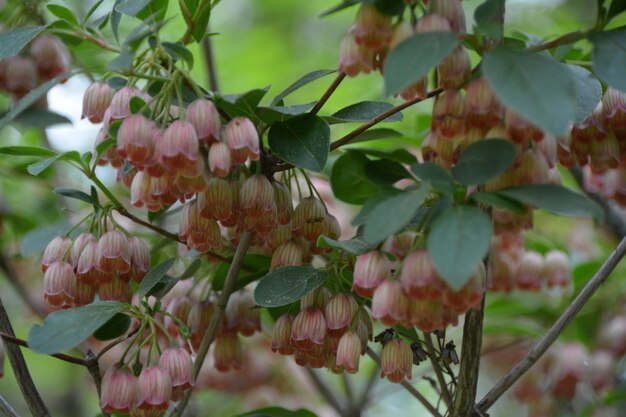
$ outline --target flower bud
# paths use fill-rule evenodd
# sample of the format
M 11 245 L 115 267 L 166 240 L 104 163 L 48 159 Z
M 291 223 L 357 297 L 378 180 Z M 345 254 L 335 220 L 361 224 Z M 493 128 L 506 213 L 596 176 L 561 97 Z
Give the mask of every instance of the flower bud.
M 393 281 L 386 278 L 375 290 L 372 299 L 372 319 L 376 320 L 380 320 L 383 324 L 391 326 L 404 322 L 407 318 L 407 314 L 409 306 L 409 300 L 403 292 L 401 285 L 398 281 Z
M 200 142 L 208 144 L 219 140 L 219 136 L 221 124 L 219 113 L 213 102 L 205 99 L 198 99 L 189 104 L 186 116 L 188 121 L 194 128 Z
M 98 269 L 103 272 L 112 272 L 125 273 L 129 272 L 131 264 L 130 259 L 131 255 L 127 237 L 121 232 L 117 230 L 112 230 L 105 233 L 99 240 L 97 249 Z
M 300 350 L 311 350 L 316 346 L 320 347 L 324 345 L 324 341 L 326 334 L 326 324 L 324 315 L 319 308 L 309 307 L 298 313 L 293 322 L 290 340 L 291 345 Z
M 575 397 L 577 385 L 585 376 L 586 372 L 586 366 L 588 363 L 588 352 L 582 344 L 573 342 L 566 344 L 560 348 L 558 353 L 555 354 L 555 361 L 552 366 L 553 382 L 552 380 L 551 393 L 557 398 L 571 400 Z
M 105 112 L 111 103 L 115 91 L 105 82 L 93 82 L 86 90 L 83 97 L 83 106 L 81 119 L 86 118 L 93 123 L 99 123 L 103 121 Z
M 291 192 L 288 187 L 284 184 L 276 181 L 271 183 L 274 190 L 274 201 L 276 205 L 277 211 L 277 220 L 280 225 L 285 225 L 290 223 L 293 213 L 293 202 Z
M 508 293 L 512 291 L 515 286 L 515 277 L 517 273 L 517 263 L 511 255 L 501 250 L 494 249 L 490 252 L 488 274 L 488 289 L 491 291 Z
M 506 128 L 512 141 L 519 144 L 523 144 L 530 140 L 537 142 L 542 141 L 544 134 L 540 129 L 513 110 L 509 108 L 506 108 L 505 119 Z
M 220 372 L 228 372 L 232 370 L 239 370 L 243 369 L 243 348 L 239 337 L 237 334 L 229 333 L 221 336 L 216 339 L 213 354 L 215 368 Z
M 361 345 L 361 340 L 357 333 L 350 331 L 343 334 L 339 341 L 339 344 L 337 348 L 336 363 L 337 369 L 344 370 L 349 373 L 354 373 L 358 372 L 359 360 L 362 348 Z
M 259 174 L 252 174 L 243 184 L 239 192 L 240 200 L 240 208 L 246 215 L 255 218 L 259 218 L 267 214 L 274 206 L 274 190 L 270 182 L 266 176 Z
M 542 285 L 543 277 L 544 260 L 542 255 L 537 252 L 531 251 L 526 251 L 522 256 L 520 260 L 516 278 L 516 284 L 519 289 L 536 292 L 540 290 Z
M 49 266 L 53 263 L 58 261 L 62 261 L 66 256 L 72 243 L 71 239 L 64 236 L 57 236 L 47 245 L 43 255 L 41 266 L 41 271 L 45 272 Z
M 213 315 L 215 307 L 213 303 L 209 301 L 202 301 L 204 302 L 195 303 L 190 310 L 187 323 L 191 331 L 191 341 L 193 346 L 197 349 L 205 333 L 209 323 Z
M 568 256 L 564 252 L 557 250 L 550 250 L 544 257 L 544 271 L 547 288 L 559 287 L 566 288 L 569 286 L 571 279 L 571 270 Z
M 103 166 L 109 164 L 115 168 L 119 168 L 123 166 L 124 162 L 120 155 L 117 152 L 115 146 L 109 146 L 102 154 L 97 162 L 98 165 Z M 96 137 L 94 155 L 98 155 L 97 149 L 99 145 L 111 138 L 109 137 L 108 127 L 104 126 L 98 131 L 98 133 Z
M 231 150 L 227 144 L 222 142 L 216 142 L 211 144 L 208 157 L 209 169 L 214 176 L 221 177 L 227 177 L 232 170 L 233 167 L 231 155 Z
M 452 30 L 449 22 L 442 16 L 438 14 L 431 13 L 423 16 L 418 20 L 417 25 L 417 33 L 436 32 L 449 32 Z
M 357 44 L 362 45 L 370 49 L 375 50 L 379 49 L 391 41 L 393 33 L 393 29 L 391 16 L 386 15 L 379 11 L 377 7 L 373 5 L 363 4 L 359 9 L 356 18 L 354 29 L 355 40 Z
M 187 323 L 192 307 L 192 303 L 188 296 L 178 296 L 168 303 L 166 310 L 168 314 L 164 319 L 164 323 L 169 333 L 174 337 L 179 336 L 179 322 L 171 316 L 175 317 L 183 323 Z
M 335 240 L 339 239 L 341 235 L 341 227 L 336 217 L 327 213 L 324 220 L 324 230 L 323 235 Z
M 412 379 L 412 359 L 413 355 L 409 345 L 400 339 L 392 339 L 384 345 L 381 355 L 381 377 L 385 376 L 392 382 L 397 383 L 402 382 L 405 378 Z
M 124 119 L 117 133 L 117 142 L 116 149 L 118 154 L 136 167 L 140 169 L 148 165 L 151 161 L 154 144 L 153 133 L 157 128 L 154 122 L 151 121 L 141 114 L 135 114 Z
M 607 133 L 609 121 L 605 119 L 606 115 L 602 103 L 599 103 L 591 114 L 586 119 L 579 123 L 574 124 L 571 133 L 573 141 L 580 141 L 586 143 L 590 143 L 593 141 L 598 141 L 603 139 Z
M 69 52 L 66 47 L 59 38 L 51 35 L 44 34 L 36 37 L 31 43 L 30 52 L 34 59 L 41 77 L 45 79 L 51 79 L 61 74 L 67 73 L 70 69 L 70 57 Z
M 100 402 L 100 406 L 103 411 L 107 413 L 118 412 L 122 414 L 128 414 L 135 405 L 137 394 L 137 379 L 127 370 L 123 370 L 114 366 L 108 369 L 105 373 L 102 379 Z
M 187 122 L 179 121 L 174 122 L 165 130 L 162 141 L 158 143 L 162 157 L 163 165 L 168 169 L 175 172 L 184 170 L 190 166 L 196 167 L 199 154 L 199 142 L 193 126 Z
M 97 243 L 97 238 L 92 234 L 88 232 L 80 234 L 74 241 L 71 248 L 67 258 L 68 263 L 70 263 L 75 270 L 77 265 L 81 254 L 88 243 L 93 242 Z
M 195 249 L 199 252 L 206 252 L 214 248 L 218 250 L 221 249 L 222 243 L 221 232 L 219 226 L 215 220 L 206 218 L 201 215 L 195 201 L 186 205 L 183 209 L 183 213 L 180 220 L 179 233 L 180 240 L 186 240 L 187 246 L 191 249 Z
M 224 142 L 230 147 L 233 162 L 237 164 L 243 164 L 249 158 L 252 160 L 258 160 L 260 156 L 259 141 L 258 133 L 253 123 L 250 119 L 243 117 L 235 117 L 226 125 L 224 135 Z
M 332 296 L 326 305 L 324 312 L 328 335 L 331 337 L 338 337 L 344 334 L 348 329 L 352 321 L 353 317 L 358 311 L 358 306 L 353 297 L 347 294 L 340 293 Z
M 193 367 L 191 357 L 185 348 L 171 348 L 163 351 L 159 360 L 159 367 L 168 374 L 171 381 L 173 397 L 178 399 L 182 398 L 183 391 L 190 389 L 194 384 Z
M 51 306 L 59 308 L 67 308 L 73 306 L 76 289 L 76 277 L 71 265 L 65 262 L 55 261 L 49 265 L 44 275 L 44 298 Z
M 233 214 L 233 208 L 234 200 L 232 190 L 228 181 L 217 178 L 213 178 L 208 182 L 207 190 L 203 193 L 198 195 L 198 203 L 200 206 L 201 214 L 206 217 L 214 216 L 217 220 L 222 221 L 229 219 Z
M 151 177 L 146 171 L 140 171 L 133 178 L 130 189 L 130 202 L 134 207 L 139 208 L 146 206 L 148 210 L 154 212 L 160 210 L 162 207 L 162 203 L 153 197 L 152 191 L 156 188 L 156 182 L 160 179 Z
M 150 269 L 150 250 L 144 241 L 137 237 L 131 237 L 128 241 L 131 257 L 131 267 L 129 273 L 130 276 L 135 282 L 140 283 Z
M 371 297 L 376 289 L 383 280 L 387 279 L 390 275 L 390 265 L 388 259 L 382 252 L 376 251 L 371 251 L 358 256 L 355 264 L 352 290 L 359 295 L 363 297 Z
M 415 300 L 430 300 L 435 301 L 440 300 L 446 288 L 445 284 L 438 276 L 435 270 L 430 256 L 426 250 L 418 250 L 409 254 L 404 260 L 400 277 L 400 281 L 404 290 L 409 297 Z
M 301 298 L 300 303 L 300 309 L 303 310 L 309 307 L 317 307 L 323 311 L 332 295 L 329 289 L 323 287 L 318 288 L 318 289 L 311 291 Z
M 137 401 L 136 405 L 139 409 L 146 410 L 163 411 L 167 410 L 172 394 L 172 382 L 167 371 L 158 367 L 146 367 L 141 372 L 137 381 Z
M 277 352 L 282 355 L 291 355 L 296 351 L 290 342 L 294 317 L 289 314 L 284 314 L 277 319 L 273 327 L 271 348 L 272 352 Z
M 374 53 L 372 50 L 360 45 L 356 41 L 354 31 L 352 30 L 345 35 L 340 44 L 339 55 L 338 72 L 343 73 L 350 77 L 354 77 L 362 72 L 366 74 L 370 73 L 372 71 L 374 64 Z
M 465 15 L 460 0 L 431 0 L 429 3 L 429 12 L 437 14 L 446 19 L 450 25 L 452 31 L 460 33 L 466 33 L 466 24 Z
M 127 117 L 131 116 L 130 102 L 133 97 L 138 97 L 145 98 L 145 94 L 134 87 L 124 86 L 113 95 L 110 106 L 110 116 L 112 121 L 125 119 Z
M 438 76 L 439 86 L 447 90 L 455 89 L 461 86 L 471 76 L 471 64 L 468 51 L 464 47 L 460 46 L 452 51 L 441 63 L 437 68 Z
M 588 377 L 592 387 L 596 393 L 602 394 L 613 388 L 614 382 L 615 360 L 611 353 L 603 350 L 597 350 L 592 353 L 589 360 L 589 365 L 588 367 L 589 373 Z
M 599 345 L 603 348 L 607 349 L 616 357 L 623 357 L 626 353 L 626 316 L 619 315 L 609 319 L 609 320 L 601 326 L 599 337 Z
M 606 121 L 606 125 L 613 130 L 622 131 L 626 129 L 626 94 L 612 87 L 608 87 L 603 96 L 600 108 L 604 119 Z
M 394 235 L 390 236 L 383 244 L 383 250 L 391 253 L 396 256 L 399 260 L 403 260 L 411 251 L 413 247 L 416 237 L 416 233 L 411 231 L 407 231 Z
M 480 77 L 467 84 L 465 88 L 466 92 L 467 118 L 467 122 L 470 126 L 480 128 L 489 128 L 500 125 L 503 114 L 503 108 L 489 84 L 485 78 Z
M 82 306 L 87 305 L 93 302 L 98 289 L 97 285 L 90 285 L 77 281 L 75 288 L 73 307 L 78 307 Z
M 283 243 L 274 250 L 271 261 L 270 271 L 285 266 L 302 266 L 304 251 L 300 245 L 292 240 L 288 241 Z
M 101 283 L 98 288 L 98 293 L 101 300 L 108 300 L 125 302 L 130 303 L 132 296 L 131 288 L 129 283 L 117 277 L 113 277 L 113 279 L 105 283 Z
M 32 90 L 37 87 L 38 79 L 36 66 L 32 59 L 22 57 L 18 55 L 6 59 L 5 64 L 5 79 L 4 88 L 18 99 L 22 97 Z
M 465 122 L 466 108 L 465 103 L 465 99 L 459 91 L 455 90 L 448 90 L 438 96 L 433 107 L 432 122 L 432 130 L 437 133 L 447 138 L 462 134 L 466 131 Z
M 87 243 L 80 254 L 76 267 L 77 280 L 81 283 L 87 285 L 95 285 L 111 281 L 115 276 L 115 272 L 103 272 L 98 269 L 98 258 L 97 251 L 98 243 L 95 239 Z
M 325 221 L 327 214 L 324 204 L 319 200 L 313 197 L 307 197 L 302 199 L 294 211 L 292 219 L 293 230 L 295 234 L 301 235 L 310 242 L 316 242 L 319 236 L 325 232 Z
M 589 155 L 591 168 L 594 173 L 602 173 L 610 169 L 615 169 L 619 167 L 620 163 L 620 145 L 614 133 L 613 132 L 609 132 L 604 139 L 592 141 Z

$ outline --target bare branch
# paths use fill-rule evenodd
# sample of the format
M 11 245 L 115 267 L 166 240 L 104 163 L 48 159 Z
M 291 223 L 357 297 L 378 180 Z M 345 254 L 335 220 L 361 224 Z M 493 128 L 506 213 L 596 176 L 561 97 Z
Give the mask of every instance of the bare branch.
M 448 410 L 452 410 L 452 398 L 444 377 L 441 367 L 437 359 L 437 356 L 435 351 L 431 334 L 424 332 L 424 336 L 428 351 L 430 361 L 438 381 L 442 395 L 444 401 Z
M 344 410 L 347 408 L 341 404 L 339 400 L 334 394 L 331 388 L 327 386 L 327 384 L 322 381 L 313 369 L 306 367 L 305 370 L 307 374 L 310 378 L 316 387 L 318 391 L 330 406 L 337 412 L 339 416 L 345 416 Z
M 309 113 L 314 115 L 318 113 L 324 105 L 332 95 L 344 79 L 345 79 L 346 75 L 345 73 L 339 73 L 335 79 L 328 88 L 325 92 L 320 99 Z
M 5 398 L 0 395 L 0 410 L 8 417 L 20 417 L 19 415 L 14 409 L 6 400 Z

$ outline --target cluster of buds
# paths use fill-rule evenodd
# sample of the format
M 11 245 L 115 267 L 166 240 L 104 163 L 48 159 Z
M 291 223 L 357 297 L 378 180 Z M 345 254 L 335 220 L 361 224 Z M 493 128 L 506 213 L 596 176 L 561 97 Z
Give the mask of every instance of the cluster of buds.
M 425 332 L 444 329 L 449 325 L 457 325 L 459 315 L 466 313 L 470 309 L 480 307 L 485 285 L 485 270 L 482 264 L 464 287 L 457 291 L 451 288 L 438 275 L 426 250 L 398 251 L 394 253 L 398 260 L 397 264 L 391 263 L 385 252 L 376 250 L 357 256 L 354 272 L 353 290 L 362 297 L 372 297 L 372 318 L 390 326 L 401 324 L 410 327 L 414 326 Z M 389 243 L 385 246 L 401 247 L 402 243 Z M 398 239 L 392 236 L 391 240 L 406 240 L 406 234 Z
M 136 375 L 127 367 L 123 365 L 116 365 L 108 369 L 103 376 L 100 403 L 101 409 L 107 413 L 115 412 L 139 417 L 160 416 L 167 410 L 171 401 L 178 401 L 183 398 L 184 392 L 192 388 L 194 383 L 192 360 L 188 351 L 179 347 L 173 347 L 162 351 L 157 361 L 151 366 L 142 367 L 141 371 Z
M 320 288 L 309 293 L 302 299 L 300 312 L 295 316 L 288 314 L 281 316 L 276 322 L 273 330 L 271 350 L 283 355 L 294 355 L 297 365 L 319 368 L 325 367 L 336 373 L 344 372 L 353 373 L 358 371 L 359 359 L 366 351 L 368 342 L 372 337 L 372 323 L 367 311 L 359 307 L 356 301 L 351 295 L 344 293 L 331 294 L 327 288 Z
M 68 73 L 70 69 L 70 54 L 66 47 L 60 39 L 52 35 L 43 34 L 36 37 L 20 55 L 13 56 L 0 61 L 0 90 L 9 93 L 14 99 L 18 100 L 42 83 L 62 74 Z
M 92 303 L 97 293 L 102 300 L 111 300 L 130 301 L 130 281 L 141 282 L 150 268 L 150 252 L 145 242 L 137 237 L 128 238 L 123 232 L 114 229 L 106 232 L 98 238 L 90 232 L 83 233 L 73 240 L 64 236 L 55 237 L 45 249 L 40 269 L 44 274 L 44 296 L 49 305 L 57 309 L 75 307 Z
M 415 26 L 401 19 L 394 25 L 391 17 L 384 14 L 373 4 L 361 4 L 354 23 L 340 44 L 339 71 L 353 77 L 361 73 L 368 73 L 377 69 L 384 71 L 384 60 L 388 53 L 415 33 L 440 32 L 448 32 L 465 33 L 466 29 L 465 15 L 460 0 L 436 0 L 430 2 L 427 13 L 420 18 Z M 468 51 L 460 45 L 443 60 L 437 68 L 439 86 L 445 89 L 453 89 L 458 87 L 467 80 L 471 71 L 471 65 Z M 423 78 L 399 94 L 403 99 L 410 100 L 417 97 L 426 98 L 428 83 L 427 78 Z
M 543 255 L 538 252 L 524 249 L 524 237 L 523 232 L 507 232 L 494 236 L 489 257 L 488 290 L 508 293 L 515 289 L 526 291 L 537 292 L 545 288 L 551 289 L 556 288 L 567 289 L 571 282 L 571 271 L 570 262 L 567 254 L 559 250 L 551 250 Z

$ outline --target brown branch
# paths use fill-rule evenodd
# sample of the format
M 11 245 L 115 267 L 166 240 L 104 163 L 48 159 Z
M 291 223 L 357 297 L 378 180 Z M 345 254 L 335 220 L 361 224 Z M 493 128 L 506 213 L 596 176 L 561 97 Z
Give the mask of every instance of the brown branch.
M 35 386 L 19 346 L 11 343 L 5 344 L 6 352 L 19 387 L 30 411 L 33 417 L 50 417 L 50 414 L 37 389 Z M 7 313 L 0 298 L 0 332 L 4 333 L 10 336 L 15 336 L 14 332 Z
M 97 360 L 101 359 L 104 354 L 114 347 L 123 342 L 131 338 L 139 331 L 139 326 L 132 331 L 126 335 L 118 338 L 109 343 L 100 350 L 96 356 L 96 360 Z
M 0 337 L 7 343 L 11 343 L 11 344 L 24 347 L 29 348 L 28 342 L 25 340 L 16 337 L 10 334 L 4 332 L 0 332 Z M 77 364 L 83 366 L 87 366 L 86 361 L 80 358 L 60 353 L 56 354 L 48 355 L 50 356 L 63 361 L 70 363 Z
M 339 416 L 344 416 L 347 414 L 343 411 L 347 408 L 342 405 L 339 400 L 334 394 L 331 388 L 323 381 L 318 376 L 313 369 L 306 367 L 305 370 L 307 374 L 310 378 L 320 394 L 333 409 L 337 412 Z
M 244 232 L 242 234 L 234 256 L 226 277 L 221 293 L 215 306 L 215 310 L 208 327 L 199 347 L 194 363 L 194 374 L 196 378 L 200 372 L 202 365 L 210 347 L 216 336 L 223 318 L 228 301 L 234 289 L 237 277 L 242 266 L 246 254 L 250 246 L 251 238 L 250 232 Z M 183 398 L 172 412 L 170 417 L 180 417 L 184 411 L 190 398 L 192 390 L 188 390 Z
M 207 67 L 209 89 L 215 93 L 219 92 L 219 86 L 215 64 L 215 60 L 213 52 L 212 43 L 211 37 L 206 36 L 202 41 L 202 46 L 204 55 L 204 59 Z
M 428 401 L 424 396 L 417 391 L 418 390 L 405 380 L 399 384 L 415 398 L 430 412 L 432 416 L 437 417 L 442 417 L 436 408 L 431 404 Z M 380 368 L 380 358 L 376 352 L 374 352 L 368 345 L 367 353 L 377 364 Z
M 0 395 L 0 411 L 4 412 L 4 414 L 8 417 L 20 417 L 18 413 L 15 410 L 8 402 L 5 398 Z
M 522 360 L 506 373 L 484 397 L 477 405 L 479 412 L 486 412 L 518 379 L 534 365 L 555 341 L 564 329 L 580 311 L 585 304 L 593 295 L 604 282 L 620 261 L 626 254 L 626 238 L 624 238 L 578 295 L 549 330 L 534 346 Z
M 452 398 L 444 377 L 441 367 L 438 361 L 437 355 L 435 351 L 431 334 L 424 332 L 424 336 L 431 364 L 437 378 L 438 383 L 441 389 L 442 396 L 448 410 L 452 410 Z
M 345 73 L 339 73 L 335 79 L 312 109 L 311 108 L 310 114 L 316 115 L 332 95 L 344 79 L 345 79 L 346 75 Z

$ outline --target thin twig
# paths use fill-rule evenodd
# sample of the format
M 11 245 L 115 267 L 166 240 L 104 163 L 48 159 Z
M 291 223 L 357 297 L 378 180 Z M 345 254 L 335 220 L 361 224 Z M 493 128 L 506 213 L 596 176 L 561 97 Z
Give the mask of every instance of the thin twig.
M 210 347 L 216 336 L 225 313 L 226 306 L 234 289 L 237 277 L 243 264 L 244 258 L 250 246 L 251 238 L 250 232 L 243 232 L 241 237 L 231 264 L 226 276 L 223 287 L 215 307 L 215 310 L 199 348 L 194 363 L 194 374 L 196 378 L 200 372 L 202 365 Z M 184 411 L 189 401 L 192 391 L 188 390 L 183 398 L 172 412 L 170 417 L 180 417 Z
M 452 398 L 449 390 L 439 362 L 435 350 L 433 343 L 432 337 L 430 333 L 424 332 L 424 336 L 431 364 L 436 376 L 442 395 L 444 401 L 448 410 L 452 409 Z
M 4 412 L 4 414 L 8 417 L 20 417 L 18 413 L 15 410 L 1 394 L 0 397 L 0 411 Z
M 534 346 L 522 360 L 506 373 L 484 397 L 477 405 L 477 409 L 484 413 L 526 372 L 534 365 L 555 341 L 564 329 L 580 311 L 586 303 L 604 282 L 620 261 L 626 254 L 626 238 L 624 238 L 578 295 L 549 330 Z
M 212 43 L 211 37 L 207 36 L 202 40 L 202 44 L 204 55 L 204 57 L 207 68 L 209 87 L 211 91 L 215 93 L 219 92 L 219 86 L 215 64 L 215 60 L 213 52 Z
M 29 409 L 34 417 L 50 417 L 50 414 L 37 389 L 35 386 L 25 361 L 20 347 L 11 343 L 5 344 L 6 352 L 12 367 L 16 380 Z M 0 332 L 4 333 L 10 336 L 15 336 L 14 332 L 7 313 L 0 297 Z
M 0 332 L 0 338 L 6 342 L 6 344 L 10 343 L 11 344 L 24 347 L 29 348 L 27 341 L 16 337 L 11 335 L 4 332 Z M 82 366 L 86 366 L 86 361 L 80 358 L 60 353 L 56 354 L 48 355 L 50 356 L 63 361 L 70 363 L 77 364 Z
M 421 394 L 417 391 L 418 390 L 405 380 L 400 383 L 402 387 L 410 393 L 414 397 L 430 412 L 433 417 L 442 417 L 436 408 Z M 376 352 L 374 352 L 368 345 L 367 353 L 378 365 L 380 368 L 380 358 Z
M 340 417 L 345 415 L 344 411 L 346 408 L 342 405 L 334 394 L 331 388 L 327 386 L 327 384 L 322 381 L 313 369 L 306 367 L 305 370 L 307 374 L 310 378 L 314 384 L 318 391 L 330 406 L 337 412 Z
M 139 326 L 132 331 L 126 335 L 118 338 L 109 343 L 101 349 L 98 353 L 95 358 L 97 360 L 101 359 L 104 354 L 114 347 L 123 342 L 129 339 L 135 335 L 139 330 Z
M 344 79 L 345 79 L 346 75 L 345 73 L 339 73 L 337 76 L 325 92 L 320 99 L 310 111 L 310 114 L 314 115 L 318 113 L 324 105 L 332 95 Z

